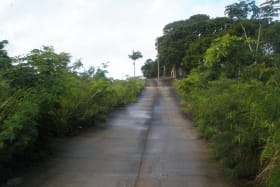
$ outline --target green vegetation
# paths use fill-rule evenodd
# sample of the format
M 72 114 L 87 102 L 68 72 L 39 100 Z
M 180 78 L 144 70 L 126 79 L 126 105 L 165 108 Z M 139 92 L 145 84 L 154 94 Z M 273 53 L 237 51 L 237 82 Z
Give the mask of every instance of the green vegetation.
M 69 135 L 73 134 L 83 127 L 92 126 L 99 120 L 104 120 L 107 113 L 114 108 L 136 100 L 143 87 L 143 82 L 134 79 L 122 80 L 113 80 L 106 77 L 106 63 L 103 68 L 98 68 L 95 73 L 93 66 L 87 70 L 81 71 L 83 64 L 79 61 L 70 64 L 70 55 L 66 53 L 56 53 L 52 47 L 42 47 L 42 49 L 35 49 L 25 56 L 17 58 L 10 58 L 4 48 L 8 41 L 2 41 L 0 44 L 0 150 L 0 181 L 4 180 L 13 167 L 13 160 L 28 160 L 37 159 L 48 144 L 50 139 L 54 137 Z
M 151 60 L 153 59 L 148 59 L 144 62 L 146 63 L 141 67 L 142 72 L 144 76 L 144 77 L 149 78 L 154 78 L 158 76 L 158 62 L 156 61 Z
M 157 39 L 158 61 L 169 71 L 174 67 L 183 69 L 189 76 L 177 82 L 176 86 L 179 93 L 183 96 L 185 105 L 184 110 L 191 115 L 198 130 L 203 138 L 208 140 L 212 148 L 213 154 L 225 167 L 228 174 L 234 177 L 252 182 L 258 186 L 265 186 L 276 187 L 280 186 L 280 82 L 280 24 L 277 20 L 280 7 L 280 2 L 269 0 L 259 6 L 252 0 L 243 0 L 226 7 L 225 12 L 228 17 L 211 19 L 206 15 L 195 15 L 186 20 L 168 24 L 164 28 L 164 34 Z

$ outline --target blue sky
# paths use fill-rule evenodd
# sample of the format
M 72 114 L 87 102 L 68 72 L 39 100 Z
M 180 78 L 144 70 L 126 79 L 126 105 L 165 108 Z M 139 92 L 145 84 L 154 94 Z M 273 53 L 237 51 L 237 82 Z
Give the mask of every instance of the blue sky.
M 0 7 L 0 40 L 9 40 L 9 44 L 7 48 L 10 56 L 23 55 L 35 48 L 39 48 L 43 45 L 50 45 L 54 47 L 57 52 L 68 52 L 73 56 L 72 60 L 81 59 L 85 67 L 94 66 L 96 67 L 105 62 L 109 62 L 109 76 L 116 78 L 122 78 L 126 75 L 133 76 L 133 67 L 132 62 L 127 56 L 134 50 L 138 50 L 142 52 L 144 57 L 136 62 L 136 74 L 141 75 L 140 67 L 144 64 L 145 60 L 149 58 L 155 59 L 156 54 L 155 47 L 155 39 L 162 35 L 162 30 L 165 25 L 174 21 L 186 19 L 195 14 L 206 14 L 212 17 L 219 17 L 224 16 L 224 7 L 238 0 L 133 0 L 1 0 Z

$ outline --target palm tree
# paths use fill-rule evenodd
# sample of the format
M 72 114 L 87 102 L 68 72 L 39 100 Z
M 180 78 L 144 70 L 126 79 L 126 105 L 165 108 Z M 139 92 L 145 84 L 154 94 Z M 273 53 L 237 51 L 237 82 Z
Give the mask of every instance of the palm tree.
M 141 52 L 140 51 L 136 51 L 136 52 L 133 50 L 131 55 L 128 55 L 130 59 L 134 60 L 133 61 L 134 69 L 134 78 L 135 76 L 135 61 L 138 59 L 143 57 Z

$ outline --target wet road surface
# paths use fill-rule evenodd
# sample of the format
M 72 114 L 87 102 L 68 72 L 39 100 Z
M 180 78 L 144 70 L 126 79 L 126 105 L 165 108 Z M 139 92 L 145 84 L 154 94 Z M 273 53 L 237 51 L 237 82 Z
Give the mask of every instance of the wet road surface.
M 145 88 L 138 102 L 130 105 L 118 111 L 114 112 L 99 131 L 94 128 L 90 129 L 78 136 L 66 140 L 62 140 L 58 144 L 56 152 L 50 160 L 38 165 L 22 177 L 23 183 L 18 186 L 31 187 L 232 187 L 231 181 L 226 179 L 220 166 L 210 158 L 207 146 L 205 145 L 204 141 L 200 140 L 193 128 L 192 123 L 181 114 L 179 105 L 176 101 L 177 97 L 170 85 L 169 81 L 166 82 L 153 80 L 147 80 Z

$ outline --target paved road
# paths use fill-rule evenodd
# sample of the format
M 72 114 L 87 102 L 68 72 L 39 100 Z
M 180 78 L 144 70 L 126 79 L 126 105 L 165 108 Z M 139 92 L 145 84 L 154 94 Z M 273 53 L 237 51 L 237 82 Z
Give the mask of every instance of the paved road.
M 169 82 L 158 82 L 155 80 L 147 80 L 145 90 L 137 103 L 128 106 L 123 109 L 113 113 L 109 118 L 104 127 L 99 130 L 93 129 L 88 130 L 80 135 L 60 142 L 55 155 L 48 161 L 36 167 L 22 178 L 24 183 L 19 186 L 34 187 L 233 187 L 229 180 L 225 179 L 222 171 L 218 164 L 210 158 L 207 147 L 203 141 L 198 139 L 190 121 L 181 114 L 180 109 L 176 101 L 176 96 L 171 87 Z

